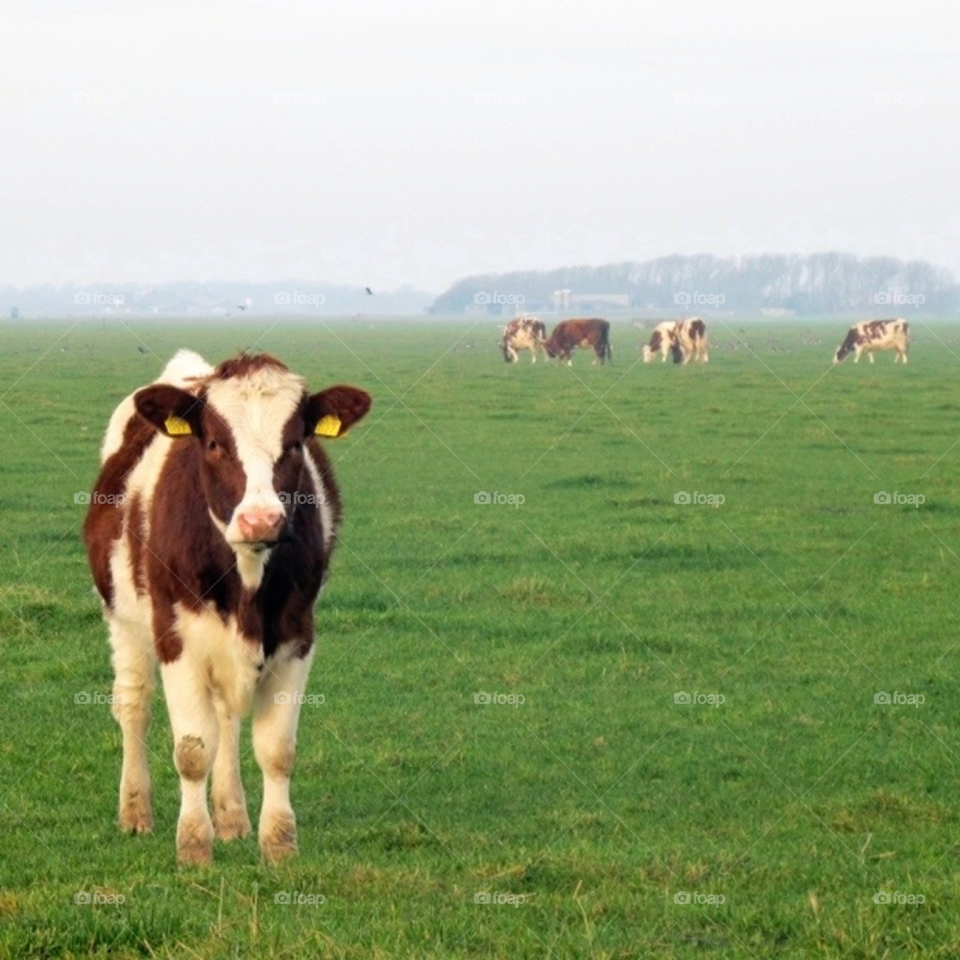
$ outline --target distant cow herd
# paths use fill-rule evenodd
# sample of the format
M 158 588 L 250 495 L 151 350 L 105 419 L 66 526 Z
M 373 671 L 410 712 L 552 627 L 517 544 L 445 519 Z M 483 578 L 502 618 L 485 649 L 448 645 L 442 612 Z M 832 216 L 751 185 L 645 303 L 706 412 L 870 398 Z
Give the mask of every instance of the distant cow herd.
M 572 355 L 576 349 L 593 349 L 596 363 L 602 364 L 612 359 L 608 321 L 599 318 L 566 320 L 558 323 L 548 338 L 545 322 L 535 317 L 517 317 L 506 325 L 500 345 L 505 362 L 518 362 L 519 351 L 529 349 L 532 354 L 532 363 L 536 363 L 538 350 L 542 350 L 544 356 L 572 365 Z M 707 363 L 709 358 L 706 322 L 700 316 L 660 322 L 653 329 L 649 342 L 642 345 L 641 353 L 644 363 L 651 362 L 659 354 L 663 363 L 669 358 L 676 364 L 688 364 L 691 360 Z M 901 317 L 895 319 L 863 321 L 852 326 L 834 356 L 834 362 L 839 364 L 853 352 L 855 364 L 865 352 L 874 363 L 873 352 L 884 350 L 895 350 L 894 362 L 906 363 L 909 337 L 909 323 Z

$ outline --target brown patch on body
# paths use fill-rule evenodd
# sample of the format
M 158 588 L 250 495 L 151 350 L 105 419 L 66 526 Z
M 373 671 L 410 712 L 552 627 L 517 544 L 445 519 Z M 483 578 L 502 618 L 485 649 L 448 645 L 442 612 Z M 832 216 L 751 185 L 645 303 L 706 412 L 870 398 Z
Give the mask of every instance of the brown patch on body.
M 142 457 L 148 445 L 156 435 L 154 429 L 135 415 L 126 425 L 120 448 L 108 458 L 102 467 L 95 486 L 99 502 L 92 502 L 85 519 L 83 535 L 88 555 L 88 560 L 97 590 L 108 607 L 113 605 L 114 587 L 110 565 L 110 558 L 115 542 L 123 535 L 124 505 L 102 502 L 107 498 L 124 494 L 128 475 Z

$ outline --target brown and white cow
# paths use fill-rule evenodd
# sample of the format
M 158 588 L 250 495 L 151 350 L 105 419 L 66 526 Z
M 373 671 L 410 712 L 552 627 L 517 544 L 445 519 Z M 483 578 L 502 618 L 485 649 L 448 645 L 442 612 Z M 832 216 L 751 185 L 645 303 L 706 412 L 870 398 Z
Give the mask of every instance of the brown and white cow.
M 123 759 L 120 789 L 120 826 L 134 832 L 149 832 L 154 822 L 145 742 L 158 662 L 173 732 L 174 760 L 182 785 L 177 837 L 177 858 L 184 863 L 210 863 L 214 836 L 227 840 L 251 832 L 238 761 L 240 720 L 253 710 L 253 749 L 265 781 L 258 836 L 264 858 L 272 863 L 297 852 L 296 823 L 288 795 L 299 715 L 314 649 L 313 605 L 324 582 L 341 515 L 340 497 L 330 464 L 316 438 L 339 436 L 367 413 L 372 399 L 357 387 L 337 386 L 309 394 L 302 379 L 270 355 L 242 355 L 213 368 L 194 352 L 179 351 L 156 382 L 125 398 L 112 415 L 101 451 L 102 467 L 83 530 L 89 561 L 109 628 L 115 676 L 113 713 L 123 732 Z M 206 788 L 212 772 L 213 821 L 208 811 Z
M 856 324 L 850 328 L 843 342 L 835 353 L 834 363 L 840 363 L 853 351 L 854 363 L 858 362 L 862 353 L 867 353 L 872 364 L 874 360 L 873 353 L 880 350 L 896 350 L 894 361 L 907 362 L 909 327 L 908 321 L 901 318 L 867 321 Z
M 612 360 L 612 351 L 609 340 L 609 322 L 603 319 L 594 318 L 590 319 L 572 319 L 558 323 L 545 345 L 546 354 L 552 358 L 558 358 L 561 362 L 565 360 L 572 366 L 572 352 L 578 348 L 593 348 L 596 355 L 595 363 L 603 363 L 607 360 Z
M 709 359 L 705 320 L 699 317 L 691 317 L 684 319 L 660 323 L 653 329 L 650 342 L 642 347 L 643 362 L 650 362 L 659 351 L 663 362 L 670 355 L 675 363 L 687 363 L 694 359 L 706 363 Z
M 506 362 L 518 362 L 518 350 L 530 349 L 532 353 L 532 363 L 536 362 L 538 349 L 543 349 L 546 338 L 546 327 L 543 321 L 534 317 L 522 317 L 511 320 L 504 330 L 504 335 L 500 345 Z
M 682 359 L 682 354 L 675 335 L 676 321 L 665 321 L 656 325 L 652 331 L 649 343 L 642 345 L 642 356 L 645 363 L 650 362 L 659 352 L 664 363 L 670 355 L 678 364 Z

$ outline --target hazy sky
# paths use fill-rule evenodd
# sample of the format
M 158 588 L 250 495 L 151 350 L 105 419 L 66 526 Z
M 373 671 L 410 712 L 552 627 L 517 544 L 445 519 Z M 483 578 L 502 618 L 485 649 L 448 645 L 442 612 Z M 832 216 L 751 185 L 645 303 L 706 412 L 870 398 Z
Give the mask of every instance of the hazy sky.
M 81 3 L 7 0 L 0 10 L 0 283 L 299 278 L 388 288 L 407 282 L 437 292 L 464 273 L 645 259 L 673 253 L 850 252 L 926 258 L 960 272 L 960 8 L 949 2 L 676 2 L 649 6 L 592 2 L 367 2 Z

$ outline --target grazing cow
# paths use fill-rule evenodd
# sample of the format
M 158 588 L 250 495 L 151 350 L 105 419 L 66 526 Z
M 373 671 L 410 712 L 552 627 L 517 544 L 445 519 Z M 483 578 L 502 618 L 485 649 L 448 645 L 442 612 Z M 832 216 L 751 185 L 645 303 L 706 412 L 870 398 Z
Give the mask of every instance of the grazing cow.
M 666 321 L 659 324 L 653 329 L 649 343 L 643 345 L 642 350 L 643 361 L 648 364 L 656 354 L 660 353 L 664 363 L 667 359 L 668 355 L 672 356 L 675 363 L 679 363 L 683 359 L 681 349 L 676 337 L 676 328 L 678 321 Z
M 89 561 L 109 629 L 115 675 L 113 711 L 124 736 L 119 808 L 121 828 L 140 833 L 153 826 L 146 737 L 157 662 L 160 666 L 182 791 L 176 850 L 180 863 L 210 863 L 214 837 L 229 839 L 250 833 L 239 760 L 240 719 L 253 709 L 253 751 L 265 779 L 258 838 L 264 859 L 273 863 L 297 852 L 296 824 L 288 793 L 300 710 L 314 649 L 313 607 L 325 579 L 341 514 L 340 497 L 330 464 L 316 437 L 337 437 L 366 414 L 372 401 L 367 393 L 347 385 L 309 394 L 303 380 L 271 356 L 245 354 L 212 367 L 192 351 L 179 351 L 157 381 L 122 400 L 110 421 L 101 452 L 102 467 L 83 530 Z M 213 821 L 208 811 L 206 787 L 212 771 Z
M 505 328 L 503 338 L 500 345 L 506 362 L 518 362 L 518 350 L 530 349 L 532 353 L 532 363 L 536 362 L 538 348 L 543 350 L 546 339 L 546 327 L 543 321 L 534 317 L 514 318 Z
M 669 353 L 675 363 L 687 363 L 694 359 L 706 363 L 709 359 L 705 321 L 697 316 L 675 321 L 667 321 L 657 325 L 654 329 L 649 343 L 643 346 L 642 352 L 644 362 L 650 362 L 657 352 L 661 353 L 664 363 Z
M 836 352 L 834 362 L 839 364 L 853 351 L 854 363 L 858 362 L 862 353 L 867 352 L 871 363 L 874 362 L 873 352 L 881 350 L 896 350 L 894 361 L 900 360 L 905 364 L 907 360 L 909 325 L 905 319 L 897 318 L 885 320 L 865 321 L 854 325 L 849 330 L 844 340 Z
M 596 355 L 595 363 L 603 363 L 607 360 L 612 360 L 612 351 L 609 341 L 609 322 L 603 319 L 573 319 L 558 323 L 545 345 L 546 354 L 552 358 L 557 357 L 561 362 L 565 360 L 572 366 L 572 352 L 578 348 L 593 348 Z

